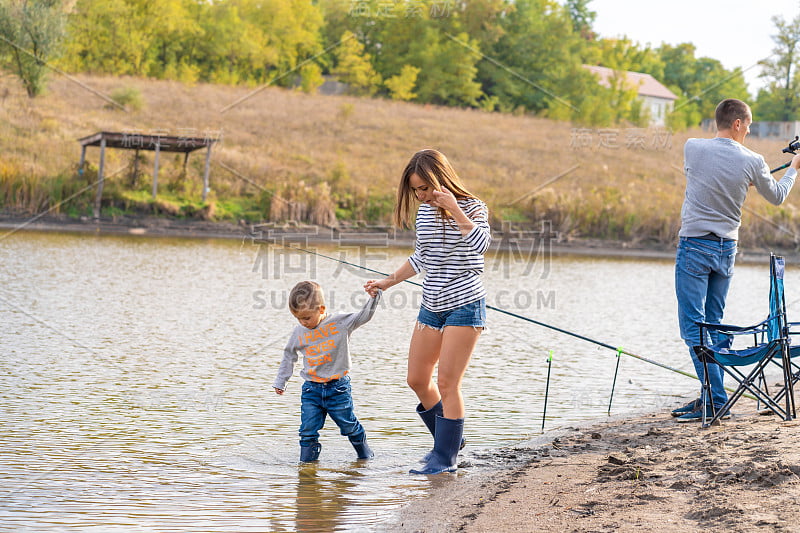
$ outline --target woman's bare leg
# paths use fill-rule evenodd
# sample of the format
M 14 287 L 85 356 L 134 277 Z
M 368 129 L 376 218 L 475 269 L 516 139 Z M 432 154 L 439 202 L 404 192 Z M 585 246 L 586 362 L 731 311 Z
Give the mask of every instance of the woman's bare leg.
M 407 383 L 417 396 L 425 410 L 429 409 L 438 403 L 441 398 L 439 390 L 432 378 L 436 365 L 439 360 L 440 348 L 442 344 L 443 332 L 426 326 L 421 326 L 416 323 L 410 344 L 408 362 Z
M 439 351 L 438 384 L 438 389 L 443 405 L 445 418 L 455 419 L 464 418 L 465 412 L 461 389 L 461 384 L 473 351 L 483 329 L 470 326 L 446 326 L 441 336 L 441 343 Z

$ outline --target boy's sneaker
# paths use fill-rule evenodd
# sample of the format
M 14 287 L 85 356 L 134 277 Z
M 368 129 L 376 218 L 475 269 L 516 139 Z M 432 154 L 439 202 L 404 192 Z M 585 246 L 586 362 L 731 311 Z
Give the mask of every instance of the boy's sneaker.
M 703 415 L 703 409 L 697 409 L 696 411 L 690 412 L 677 417 L 676 421 L 680 423 L 693 422 L 698 421 L 702 421 Z M 706 412 L 706 416 L 707 420 L 711 420 L 713 417 L 713 415 L 710 408 L 707 408 Z M 719 418 L 724 420 L 732 418 L 728 410 Z M 720 410 L 717 408 L 717 412 Z
M 683 406 L 678 408 L 671 411 L 671 415 L 674 417 L 678 417 L 685 414 L 693 412 L 700 409 L 701 403 L 701 399 L 697 398 L 696 400 L 690 402 Z

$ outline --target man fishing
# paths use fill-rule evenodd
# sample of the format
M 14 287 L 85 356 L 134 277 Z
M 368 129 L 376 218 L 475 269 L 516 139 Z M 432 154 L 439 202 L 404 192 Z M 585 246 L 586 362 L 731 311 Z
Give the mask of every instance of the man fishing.
M 780 205 L 787 197 L 794 183 L 800 163 L 800 155 L 794 156 L 784 176 L 778 182 L 773 178 L 763 157 L 742 145 L 752 122 L 752 114 L 748 104 L 736 99 L 725 99 L 717 105 L 715 116 L 718 134 L 712 139 L 688 139 L 684 148 L 684 163 L 686 179 L 686 190 L 681 212 L 681 226 L 676 256 L 675 283 L 681 337 L 687 345 L 700 383 L 705 379 L 703 363 L 699 356 L 701 343 L 698 322 L 721 323 L 728 291 L 733 274 L 742 206 L 750 186 L 754 186 L 763 197 L 775 205 Z M 728 401 L 723 384 L 724 371 L 718 364 L 708 364 L 711 398 L 699 398 L 671 412 L 678 422 L 700 421 L 704 410 L 710 415 L 712 402 L 717 411 Z M 711 344 L 717 342 L 712 332 Z

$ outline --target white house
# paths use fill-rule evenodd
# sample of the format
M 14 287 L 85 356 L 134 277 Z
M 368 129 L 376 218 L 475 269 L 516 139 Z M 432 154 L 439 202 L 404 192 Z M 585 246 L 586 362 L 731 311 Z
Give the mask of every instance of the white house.
M 649 111 L 652 126 L 664 126 L 666 117 L 672 109 L 675 101 L 678 97 L 665 86 L 648 74 L 635 72 L 625 71 L 624 75 L 629 85 L 638 89 L 638 98 L 643 102 L 643 110 Z M 611 87 L 610 79 L 618 72 L 606 67 L 589 65 L 582 66 L 598 77 L 600 84 L 606 87 Z

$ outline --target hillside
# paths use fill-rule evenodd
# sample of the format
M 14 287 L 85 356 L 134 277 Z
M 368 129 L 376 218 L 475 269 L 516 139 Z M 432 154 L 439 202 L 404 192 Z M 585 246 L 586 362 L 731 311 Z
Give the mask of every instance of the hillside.
M 212 156 L 210 205 L 200 206 L 202 154 L 191 155 L 188 176 L 181 176 L 182 156 L 162 155 L 158 202 L 149 200 L 153 153 L 144 153 L 137 181 L 131 175 L 133 151 L 108 150 L 106 164 L 108 179 L 103 199 L 104 217 L 130 210 L 178 215 L 257 220 L 300 218 L 313 222 L 333 213 L 340 220 L 388 223 L 396 184 L 407 159 L 419 148 L 434 147 L 448 155 L 467 186 L 488 202 L 496 226 L 506 221 L 535 229 L 545 219 L 566 239 L 584 237 L 667 244 L 675 239 L 683 191 L 682 146 L 687 137 L 710 135 L 700 130 L 678 133 L 636 128 L 582 129 L 569 123 L 531 117 L 341 96 L 310 95 L 278 88 L 264 88 L 223 113 L 223 109 L 257 89 L 201 84 L 190 86 L 175 82 L 79 75 L 76 82 L 53 77 L 46 94 L 31 101 L 13 77 L 0 77 L 0 201 L 5 211 L 36 213 L 49 209 L 93 181 L 92 171 L 78 178 L 76 169 L 80 154 L 78 138 L 100 131 L 222 137 Z M 772 207 L 754 194 L 747 200 L 742 245 L 795 247 L 800 193 L 795 192 L 785 206 Z M 85 88 L 108 94 L 123 88 L 140 92 L 142 109 L 122 112 Z M 779 152 L 786 142 L 748 139 L 746 145 L 764 155 L 772 167 L 789 160 Z M 54 210 L 75 216 L 88 214 L 95 191 L 89 190 Z M 96 167 L 100 151 L 90 147 L 86 159 Z

